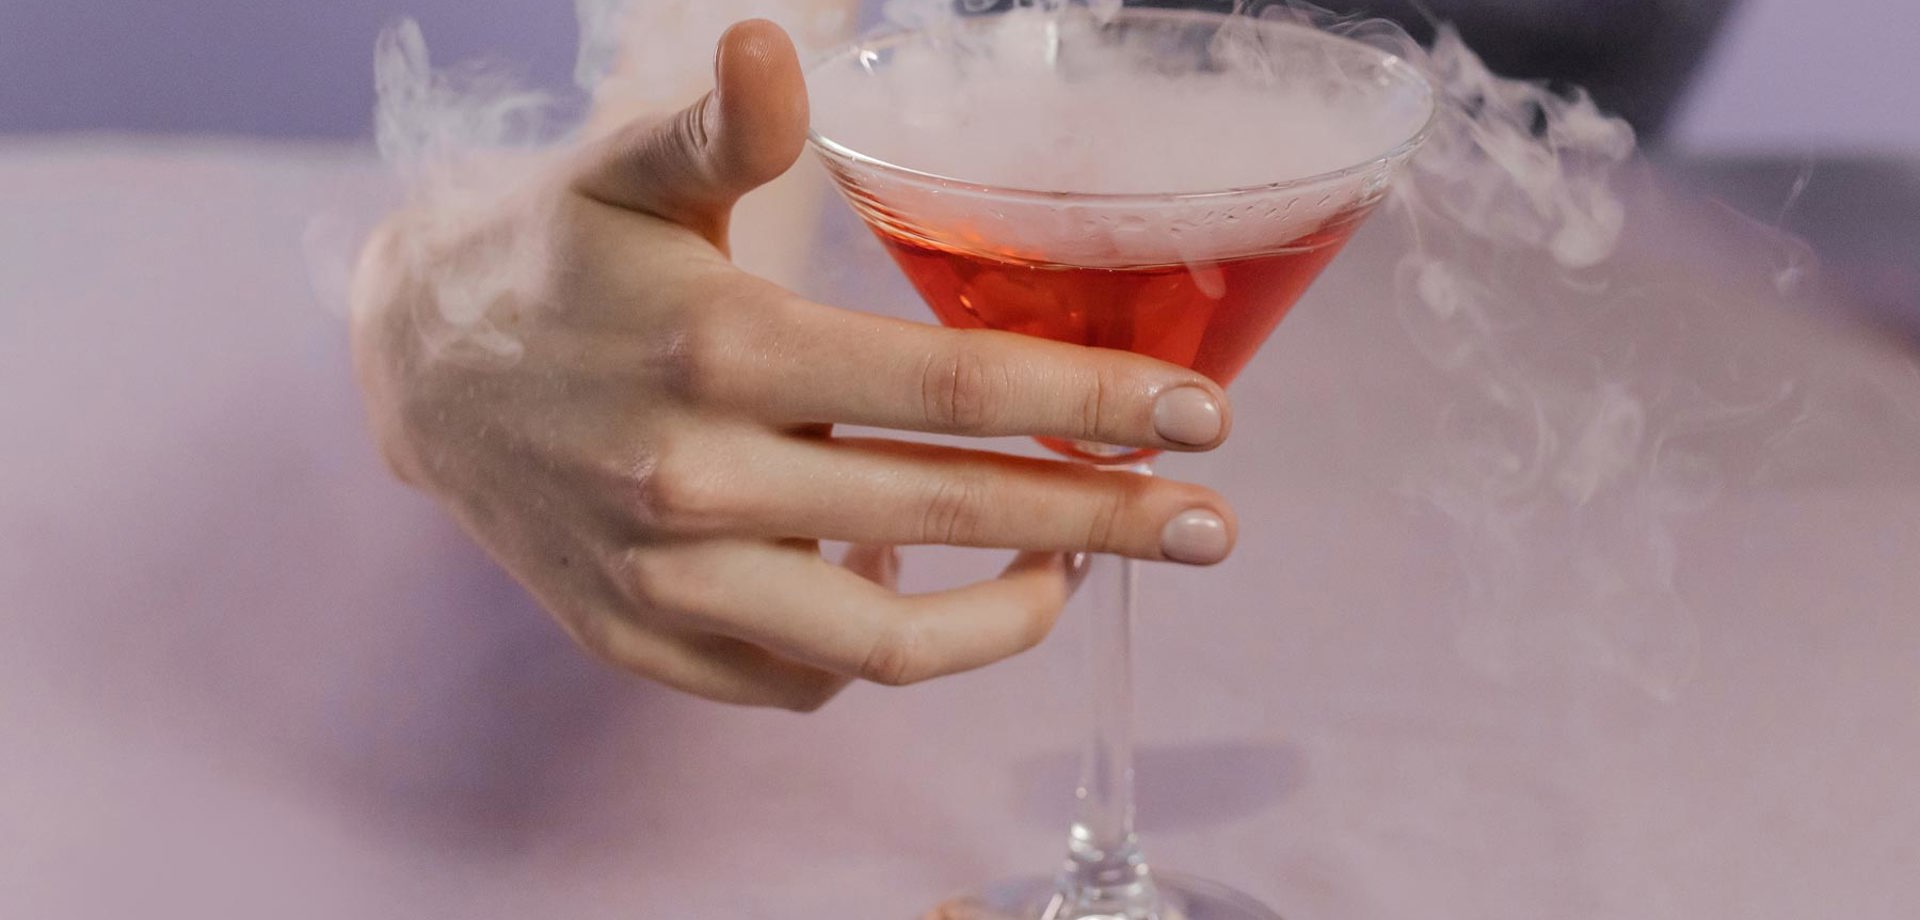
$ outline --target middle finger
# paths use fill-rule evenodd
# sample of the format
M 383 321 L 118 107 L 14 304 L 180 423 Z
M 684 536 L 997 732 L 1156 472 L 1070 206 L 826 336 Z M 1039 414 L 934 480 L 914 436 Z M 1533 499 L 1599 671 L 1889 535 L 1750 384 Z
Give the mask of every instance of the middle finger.
M 799 538 L 887 545 L 938 544 L 1048 552 L 1098 552 L 1199 565 L 1217 564 L 1230 553 L 1235 532 L 1233 515 L 1223 497 L 1201 486 L 1124 472 L 1095 470 L 1079 464 L 880 439 L 781 437 L 760 449 L 732 453 L 736 467 L 712 473 L 729 484 L 723 506 L 703 516 L 711 532 L 763 538 Z

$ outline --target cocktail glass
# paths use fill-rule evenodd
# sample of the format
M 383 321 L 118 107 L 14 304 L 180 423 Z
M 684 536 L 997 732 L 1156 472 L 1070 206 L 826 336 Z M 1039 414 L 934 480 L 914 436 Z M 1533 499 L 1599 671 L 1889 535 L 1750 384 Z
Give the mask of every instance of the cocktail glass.
M 1190 367 L 1226 386 L 1377 204 L 1427 135 L 1436 107 L 1432 87 L 1414 67 L 1390 51 L 1300 22 L 1142 9 L 1110 11 L 1071 8 L 946 19 L 926 27 L 878 32 L 825 59 L 808 73 L 816 104 L 812 143 L 842 192 L 945 324 L 1013 331 L 1081 345 L 1132 351 Z M 1277 916 L 1253 899 L 1218 885 L 1148 869 L 1133 833 L 1131 631 L 1137 571 L 1130 559 L 1099 562 L 1118 583 L 1117 600 L 1092 623 L 1092 722 L 1065 867 L 1056 877 L 1007 882 L 946 903 L 928 917 L 1042 920 L 1256 920 Z M 1174 154 L 1157 176 L 1148 157 L 1115 157 L 1111 145 L 1181 137 L 1180 107 L 1140 100 L 1148 127 L 1115 117 L 1080 119 L 1071 133 L 980 138 L 982 107 L 1019 104 L 1044 117 L 1046 105 L 1131 105 L 1113 94 L 1121 84 L 1130 92 L 1212 93 L 1210 105 L 1241 99 L 1303 106 L 1298 145 L 1313 146 L 1315 125 L 1339 124 L 1352 143 L 1314 157 L 1288 156 L 1285 123 L 1223 134 L 1219 164 Z M 1154 452 L 1042 438 L 1045 446 L 1080 461 L 1146 475 Z M 1283 117 L 1289 108 L 1253 106 L 1246 119 Z M 1127 175 L 1099 176 L 1101 168 L 1128 159 Z M 1243 177 L 1220 188 L 1204 184 L 1219 175 Z M 924 143 L 949 131 L 953 144 Z

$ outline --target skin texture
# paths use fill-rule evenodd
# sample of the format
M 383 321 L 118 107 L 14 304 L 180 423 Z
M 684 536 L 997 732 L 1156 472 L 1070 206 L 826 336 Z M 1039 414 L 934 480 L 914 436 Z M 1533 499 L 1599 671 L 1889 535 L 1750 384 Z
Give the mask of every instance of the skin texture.
M 809 113 L 795 50 L 777 26 L 756 20 L 735 26 L 720 42 L 714 92 L 685 112 L 620 128 L 543 171 L 541 180 L 449 240 L 428 214 L 395 214 L 367 245 L 356 280 L 353 332 L 356 363 L 375 437 L 397 476 L 437 498 L 584 648 L 633 673 L 718 701 L 814 710 L 855 678 L 899 686 L 985 665 L 1032 647 L 1046 635 L 1072 590 L 1074 552 L 1108 552 L 1164 561 L 1163 536 L 1189 533 L 1194 513 L 1220 521 L 1219 557 L 1231 548 L 1233 516 L 1220 496 L 1194 485 L 1045 461 L 881 439 L 834 437 L 834 424 L 976 436 L 1049 435 L 1171 450 L 1209 450 L 1224 440 L 1230 419 L 1220 387 L 1193 372 L 1140 357 L 990 332 L 948 330 L 815 304 L 738 270 L 727 259 L 728 214 L 739 196 L 785 172 L 802 152 Z M 511 359 L 473 360 L 433 345 L 422 329 L 438 314 L 439 280 L 476 269 L 507 252 L 536 254 L 535 271 L 494 304 L 489 317 L 521 346 Z M 947 544 L 1020 550 L 1000 578 L 926 596 L 894 591 L 898 544 Z M 821 558 L 822 539 L 855 544 L 840 566 Z M 1172 442 L 1159 429 L 1202 443 Z

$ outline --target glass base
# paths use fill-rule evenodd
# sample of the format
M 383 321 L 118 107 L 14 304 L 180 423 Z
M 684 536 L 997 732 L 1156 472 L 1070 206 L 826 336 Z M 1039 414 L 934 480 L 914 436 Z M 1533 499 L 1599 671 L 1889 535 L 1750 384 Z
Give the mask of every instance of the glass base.
M 1143 916 L 1095 914 L 1065 915 L 1056 908 L 1057 882 L 1051 878 L 1029 878 L 994 884 L 981 892 L 948 900 L 923 916 L 922 920 L 1281 920 L 1280 916 L 1247 895 L 1218 884 L 1181 875 L 1156 871 L 1153 876 L 1164 906 L 1156 915 Z

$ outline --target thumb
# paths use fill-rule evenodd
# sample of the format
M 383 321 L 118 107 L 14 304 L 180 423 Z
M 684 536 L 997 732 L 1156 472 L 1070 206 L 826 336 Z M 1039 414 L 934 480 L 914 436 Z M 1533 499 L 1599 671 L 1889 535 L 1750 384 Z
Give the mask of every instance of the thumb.
M 730 211 L 741 196 L 783 174 L 798 158 L 806 141 L 809 113 L 804 81 L 795 47 L 782 28 L 767 20 L 749 20 L 732 26 L 720 40 L 715 65 L 715 89 L 689 108 L 668 116 L 633 123 L 589 145 L 576 168 L 574 186 L 580 193 L 615 206 L 646 213 L 687 226 L 725 250 Z

